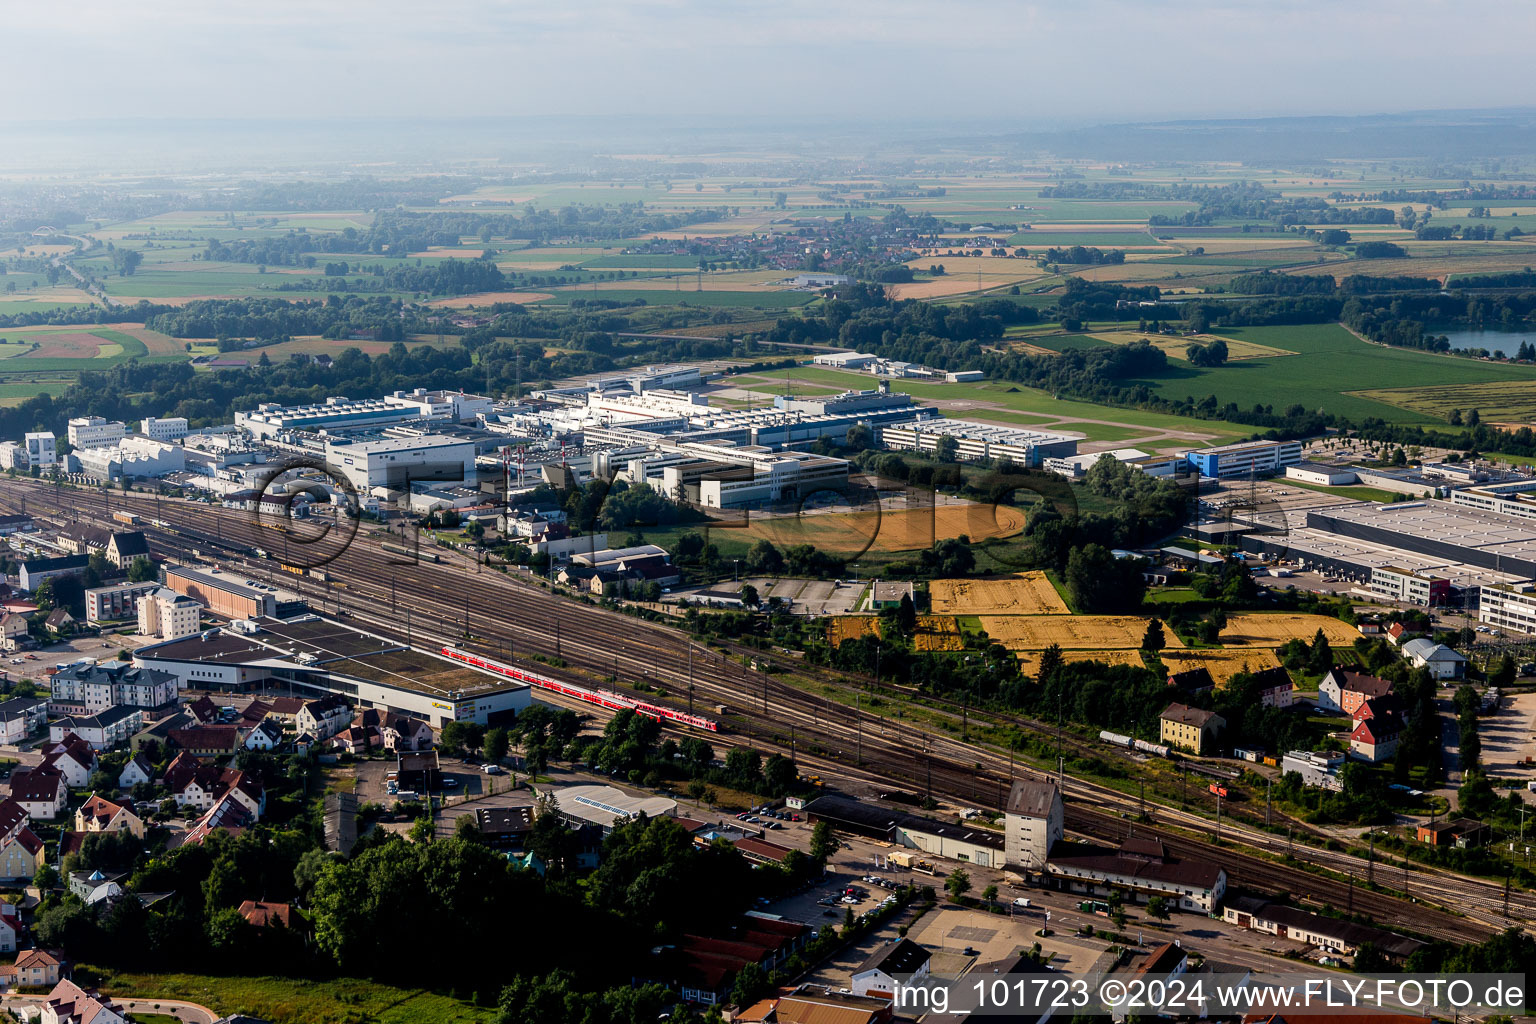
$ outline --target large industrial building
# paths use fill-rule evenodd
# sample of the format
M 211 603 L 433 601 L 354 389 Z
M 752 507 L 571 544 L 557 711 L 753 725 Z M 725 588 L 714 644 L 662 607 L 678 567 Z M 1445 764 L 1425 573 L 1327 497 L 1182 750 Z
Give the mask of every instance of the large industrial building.
M 307 614 L 287 621 L 271 618 L 243 620 L 227 628 L 137 649 L 134 664 L 175 675 L 180 687 L 237 691 L 282 688 L 301 696 L 341 695 L 353 704 L 391 711 L 428 722 L 437 729 L 451 721 L 471 721 L 481 724 L 505 712 L 521 711 L 532 704 L 529 685 L 492 675 L 418 649 Z
M 258 439 L 267 439 L 291 432 L 313 433 L 363 430 L 416 421 L 470 421 L 491 411 L 493 403 L 490 399 L 462 393 L 416 389 L 410 392 L 398 391 L 379 399 L 353 400 L 338 395 L 316 404 L 284 407 L 274 403 L 263 403 L 253 412 L 236 412 L 235 423 Z
M 241 577 L 218 569 L 195 569 L 182 566 L 167 566 L 165 570 L 165 586 L 178 594 L 192 598 L 214 615 L 232 619 L 242 619 L 278 615 L 278 593 L 275 588 L 245 580 Z
M 450 436 L 433 434 L 420 436 L 360 441 L 327 441 L 324 450 L 327 463 L 341 472 L 359 493 L 366 494 L 376 487 L 408 492 L 411 483 L 428 481 L 449 482 L 472 481 L 476 479 L 476 446 L 473 441 Z
M 957 442 L 957 458 L 965 461 L 981 459 L 1006 459 L 1024 467 L 1039 468 L 1048 459 L 1076 456 L 1080 437 L 1066 434 L 964 420 L 936 419 L 916 422 L 883 425 L 879 430 L 880 441 L 888 448 L 929 453 L 937 452 L 941 438 L 950 437 Z
M 1463 563 L 1524 578 L 1536 577 L 1536 538 L 1526 520 L 1443 501 L 1428 501 L 1387 504 L 1358 503 L 1308 510 L 1306 526 L 1346 538 L 1352 538 Z

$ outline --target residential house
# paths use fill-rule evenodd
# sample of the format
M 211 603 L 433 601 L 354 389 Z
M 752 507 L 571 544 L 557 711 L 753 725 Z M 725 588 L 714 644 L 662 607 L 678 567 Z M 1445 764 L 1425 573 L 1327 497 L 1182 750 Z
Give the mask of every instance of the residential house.
M 1167 678 L 1168 685 L 1177 689 L 1181 696 L 1193 697 L 1214 691 L 1215 683 L 1208 669 L 1203 666 L 1172 674 Z
M 1452 846 L 1463 849 L 1476 848 L 1487 844 L 1492 838 L 1492 831 L 1490 827 L 1478 820 L 1462 818 L 1442 822 L 1419 825 L 1417 829 L 1417 840 L 1435 846 Z
M 44 621 L 45 625 L 50 632 L 61 635 L 72 632 L 77 621 L 66 608 L 58 607 L 49 612 Z
M 895 1019 L 891 999 L 874 996 L 859 996 L 825 987 L 806 984 L 798 987 L 788 994 L 771 996 L 737 1012 L 732 1019 L 743 1024 L 888 1024 Z
M 1180 703 L 1171 703 L 1160 716 L 1160 736 L 1163 743 L 1197 754 L 1203 754 L 1213 746 L 1215 735 L 1226 725 L 1225 720 L 1213 712 L 1188 706 Z
M 18 986 L 35 988 L 55 985 L 60 981 L 61 961 L 46 950 L 38 949 L 30 949 L 20 953 L 15 963 Z
M 1338 668 L 1333 668 L 1319 682 L 1318 706 L 1325 710 L 1351 715 L 1364 701 L 1391 694 L 1394 686 L 1390 681 L 1366 674 Z
M 153 781 L 153 765 L 140 754 L 135 754 L 125 765 L 120 774 L 118 780 L 119 787 L 123 789 L 130 789 L 142 783 L 149 783 Z
M 0 743 L 16 744 L 42 729 L 46 724 L 49 700 L 38 697 L 16 697 L 0 702 Z
M 238 835 L 257 821 L 257 816 L 250 811 L 247 806 L 230 792 L 216 802 L 192 825 L 182 839 L 181 845 L 199 845 L 215 832 L 223 832 L 231 836 Z
M 71 734 L 79 737 L 94 750 L 108 750 L 128 742 L 143 727 L 144 711 L 140 707 L 128 705 L 117 705 L 92 714 L 65 716 L 50 723 L 50 738 L 57 740 Z
M 852 973 L 850 985 L 854 995 L 863 996 L 875 995 L 888 998 L 893 997 L 898 981 L 920 980 L 928 975 L 931 956 L 930 951 L 907 938 L 903 937 L 887 942 L 878 948 Z
M 250 924 L 256 927 L 274 927 L 291 928 L 293 924 L 293 917 L 290 904 L 245 900 L 238 909 L 241 916 Z
M 112 801 L 93 792 L 75 813 L 75 830 L 89 833 L 126 831 L 139 838 L 144 837 L 144 824 L 130 807 Z
M 1251 683 L 1255 688 L 1261 707 L 1286 708 L 1292 706 L 1294 685 L 1286 668 L 1276 666 L 1252 674 Z
M 318 699 L 307 701 L 296 716 L 295 725 L 299 732 L 311 735 L 318 741 L 326 740 L 347 728 L 352 720 L 351 708 L 343 698 L 336 694 Z
M 69 891 L 78 897 L 88 906 L 122 895 L 125 891 L 121 881 L 127 876 L 122 874 L 107 875 L 98 869 L 87 873 L 77 872 L 70 875 L 68 883 Z
M 241 737 L 239 728 L 234 725 L 197 725 L 170 731 L 167 740 L 174 748 L 198 756 L 210 757 L 233 756 L 240 747 Z
M 186 709 L 198 723 L 206 725 L 218 723 L 221 716 L 219 706 L 206 694 L 188 703 Z
M 179 807 L 206 811 L 228 796 L 247 808 L 253 819 L 258 819 L 265 809 L 264 787 L 256 776 L 235 768 L 222 768 L 201 762 L 186 752 L 175 757 L 167 769 L 163 780 Z
M 491 848 L 499 850 L 522 850 L 526 837 L 533 828 L 534 808 L 528 805 L 506 807 L 478 808 L 475 813 L 480 841 Z
M 258 751 L 271 751 L 277 749 L 282 745 L 284 737 L 282 726 L 277 722 L 271 719 L 262 719 L 247 735 L 243 744 L 246 749 Z
M 17 574 L 20 589 L 29 593 L 35 591 L 46 580 L 83 574 L 88 566 L 89 560 L 87 555 L 63 555 L 50 557 L 27 559 L 20 562 Z
M 296 697 L 266 697 L 263 701 L 267 708 L 266 717 L 277 719 L 284 727 L 295 727 L 297 716 L 305 704 L 305 699 Z
M 1392 758 L 1398 750 L 1403 726 L 1401 717 L 1393 713 L 1384 713 L 1376 716 L 1360 720 L 1351 732 L 1350 741 L 1350 752 L 1353 757 L 1372 763 L 1377 763 Z
M 1468 659 L 1458 652 L 1442 644 L 1437 644 L 1425 637 L 1406 642 L 1402 647 L 1403 653 L 1414 667 L 1426 667 L 1436 680 L 1452 680 L 1464 678 Z
M 41 762 L 41 766 L 59 771 L 64 777 L 66 785 L 73 789 L 84 788 L 89 785 L 91 775 L 100 764 L 94 749 L 71 734 L 67 734 L 68 742 L 50 745 Z
M 362 711 L 353 721 L 353 727 L 376 727 L 384 750 L 393 752 L 400 751 L 421 751 L 431 749 L 434 742 L 432 727 L 426 721 L 390 711 L 369 708 Z
M 30 817 L 26 809 L 16 801 L 8 798 L 0 801 L 0 879 L 11 881 L 30 879 L 43 862 L 43 843 L 30 829 Z
M 20 926 L 19 920 L 14 916 L 15 904 L 5 903 L 0 909 L 0 953 L 14 954 L 18 947 L 18 930 Z
M 30 644 L 29 616 L 16 612 L 0 611 L 0 651 L 13 652 L 22 649 Z
M 93 990 L 82 989 L 70 980 L 61 980 L 53 987 L 41 1008 L 40 1024 L 128 1024 L 125 1012 L 117 1005 Z
M 18 768 L 13 771 L 11 783 L 11 799 L 21 806 L 31 818 L 52 821 L 62 813 L 67 805 L 68 791 L 63 775 L 54 768 L 41 766 L 30 769 Z
M 382 741 L 376 727 L 353 726 L 342 731 L 331 738 L 330 745 L 334 748 L 345 753 L 355 755 L 365 754 L 374 747 L 380 745 Z
M 244 728 L 254 728 L 267 718 L 272 709 L 271 705 L 259 699 L 252 701 L 240 712 L 238 722 Z

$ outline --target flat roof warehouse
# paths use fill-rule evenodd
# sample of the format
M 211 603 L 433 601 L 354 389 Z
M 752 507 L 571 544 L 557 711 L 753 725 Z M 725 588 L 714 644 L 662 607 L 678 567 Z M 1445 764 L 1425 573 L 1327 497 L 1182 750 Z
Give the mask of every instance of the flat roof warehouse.
M 266 617 L 237 623 L 226 629 L 138 649 L 135 664 L 174 673 L 183 687 L 244 690 L 275 684 L 321 694 L 340 694 L 357 703 L 381 707 L 439 724 L 454 720 L 486 722 L 489 715 L 526 708 L 531 702 L 531 687 L 312 615 L 285 621 Z

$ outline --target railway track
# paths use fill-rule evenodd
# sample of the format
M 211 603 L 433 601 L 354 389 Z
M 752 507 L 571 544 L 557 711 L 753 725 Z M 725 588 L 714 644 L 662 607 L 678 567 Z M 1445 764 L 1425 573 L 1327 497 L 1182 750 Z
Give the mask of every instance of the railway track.
M 443 563 L 412 561 L 383 551 L 380 538 L 360 535 L 345 552 L 325 566 L 326 584 L 279 572 L 275 562 L 232 554 L 219 561 L 298 591 L 376 632 L 434 645 L 453 644 L 584 685 L 626 677 L 651 689 L 645 697 L 708 713 L 715 703 L 729 706 L 728 724 L 748 744 L 781 748 L 806 766 L 885 789 L 894 786 L 981 807 L 1001 808 L 1012 779 L 1047 777 L 1002 753 L 890 719 L 784 682 L 693 641 L 678 630 L 554 596 L 530 580 L 479 565 L 460 554 L 443 551 Z M 1477 880 L 1413 872 L 1417 903 L 1244 853 L 1223 850 L 1232 883 L 1279 894 L 1306 893 L 1331 906 L 1351 905 L 1385 924 L 1460 942 L 1484 937 L 1501 923 L 1502 889 Z M 0 494 L 0 505 L 38 515 L 106 522 L 113 507 L 138 511 L 159 546 L 185 557 L 218 544 L 273 548 L 275 532 L 217 506 L 20 483 Z M 1098 841 L 1118 841 L 1128 834 L 1127 809 L 1136 810 L 1136 798 L 1108 788 L 1061 776 L 1071 832 Z M 1155 836 L 1179 854 L 1211 856 L 1210 845 L 1185 834 L 1209 834 L 1210 821 L 1172 808 L 1146 805 L 1156 825 L 1135 825 L 1137 834 Z M 1222 838 L 1272 853 L 1285 853 L 1286 839 L 1231 825 Z M 1362 868 L 1349 856 L 1307 849 L 1305 856 L 1335 870 Z M 1519 917 L 1536 918 L 1536 902 L 1518 892 L 1509 907 Z M 727 652 L 761 659 L 771 657 L 746 645 L 730 645 Z M 1476 918 L 1457 916 L 1430 903 L 1452 904 Z M 858 692 L 863 681 L 848 680 L 845 689 Z

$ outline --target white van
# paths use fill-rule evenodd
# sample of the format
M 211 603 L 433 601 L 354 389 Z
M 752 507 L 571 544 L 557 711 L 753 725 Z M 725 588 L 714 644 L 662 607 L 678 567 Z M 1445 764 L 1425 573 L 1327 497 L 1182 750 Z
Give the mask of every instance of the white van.
M 1027 898 L 1020 897 L 1013 900 L 1014 907 L 1027 908 L 1031 907 L 1031 901 Z

